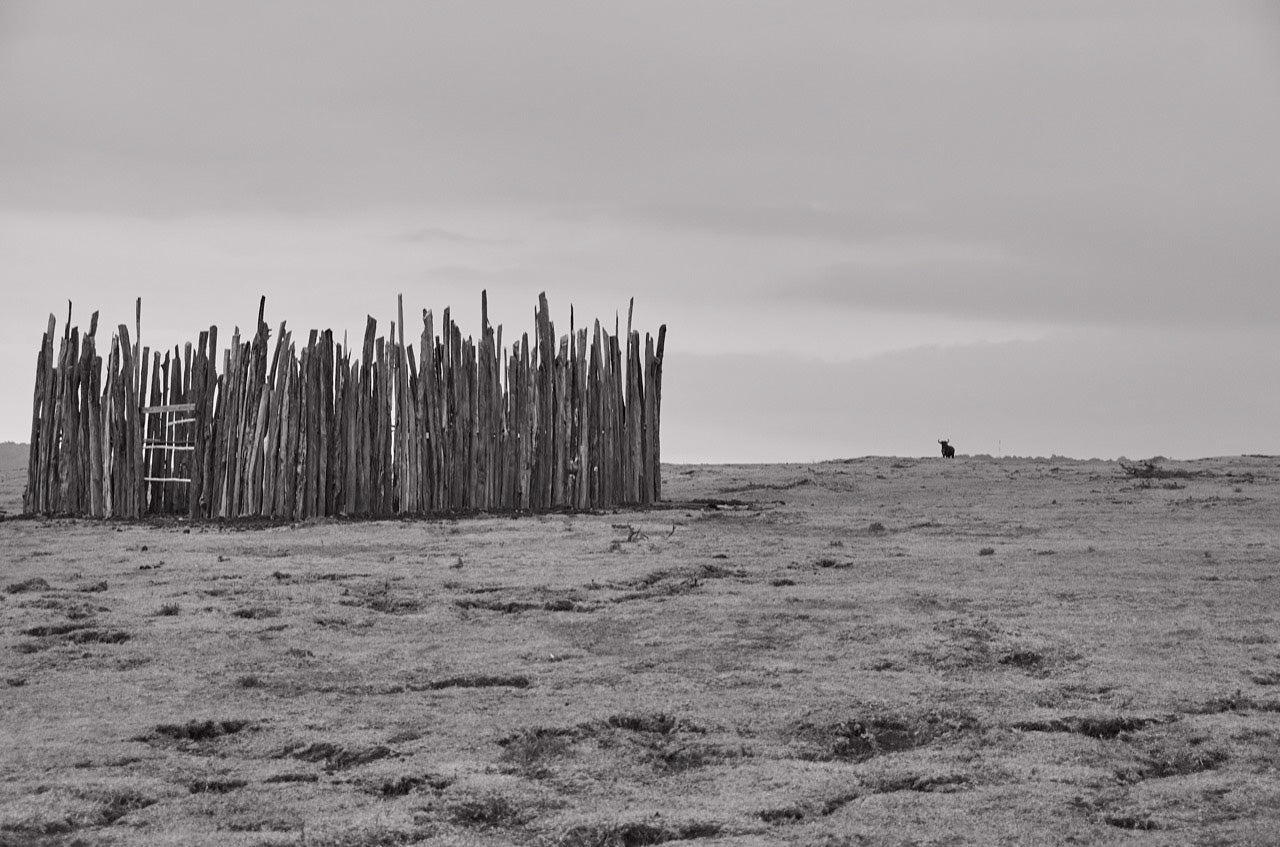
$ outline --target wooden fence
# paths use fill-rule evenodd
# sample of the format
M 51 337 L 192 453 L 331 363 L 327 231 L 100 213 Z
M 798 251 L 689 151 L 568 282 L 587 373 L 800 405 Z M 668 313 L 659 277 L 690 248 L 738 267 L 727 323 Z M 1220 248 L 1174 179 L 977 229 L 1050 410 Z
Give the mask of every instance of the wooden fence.
M 478 342 L 463 335 L 446 308 L 437 333 L 432 313 L 425 310 L 417 350 L 405 339 L 402 297 L 389 339 L 378 335 L 376 321 L 369 317 L 358 358 L 328 330 L 309 332 L 304 346 L 281 322 L 272 344 L 261 301 L 254 335 L 242 340 L 238 327 L 218 362 L 218 328 L 200 333 L 198 343 L 160 353 L 141 346 L 141 300 L 133 332 L 122 323 L 113 335 L 105 361 L 96 348 L 97 312 L 83 337 L 69 319 L 59 342 L 51 314 L 37 361 L 25 513 L 134 518 L 156 513 L 198 518 L 265 517 L 294 520 L 335 515 L 378 517 L 476 511 L 587 509 L 653 503 L 661 499 L 660 428 L 662 364 L 666 327 L 641 341 L 628 316 L 626 332 L 573 328 L 557 341 L 544 294 L 539 297 L 533 337 L 525 334 L 508 349 L 488 319 L 487 297 L 482 294 L 482 333 Z

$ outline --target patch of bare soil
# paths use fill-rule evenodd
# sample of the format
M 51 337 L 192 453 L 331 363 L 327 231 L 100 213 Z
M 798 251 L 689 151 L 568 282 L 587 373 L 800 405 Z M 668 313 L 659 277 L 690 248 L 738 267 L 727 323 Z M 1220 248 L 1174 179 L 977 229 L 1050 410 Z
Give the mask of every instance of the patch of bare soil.
M 952 460 L 868 458 L 808 465 L 668 467 L 664 508 L 582 515 L 484 516 L 428 521 L 249 522 L 0 520 L 0 583 L 0 847 L 12 845 L 368 845 L 925 844 L 1269 844 L 1280 825 L 1280 460 L 1274 457 L 1121 463 L 963 457 Z

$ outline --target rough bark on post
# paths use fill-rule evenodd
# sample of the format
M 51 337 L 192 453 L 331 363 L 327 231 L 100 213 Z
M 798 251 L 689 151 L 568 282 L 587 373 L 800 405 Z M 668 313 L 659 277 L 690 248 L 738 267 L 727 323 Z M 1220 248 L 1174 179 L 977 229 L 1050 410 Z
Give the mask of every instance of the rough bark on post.
M 660 502 L 662 498 L 661 469 L 660 428 L 662 379 L 663 361 L 666 333 L 666 324 L 660 326 L 653 363 L 653 387 L 650 397 L 652 424 L 649 432 L 651 440 L 653 501 Z
M 31 514 L 45 512 L 46 506 L 43 497 L 43 482 L 44 452 L 47 436 L 45 432 L 45 399 L 49 391 L 52 350 L 52 339 L 56 326 L 56 317 L 50 313 L 47 329 L 42 338 L 40 353 L 37 358 L 33 404 L 31 438 L 28 454 L 28 481 L 24 496 L 24 513 Z

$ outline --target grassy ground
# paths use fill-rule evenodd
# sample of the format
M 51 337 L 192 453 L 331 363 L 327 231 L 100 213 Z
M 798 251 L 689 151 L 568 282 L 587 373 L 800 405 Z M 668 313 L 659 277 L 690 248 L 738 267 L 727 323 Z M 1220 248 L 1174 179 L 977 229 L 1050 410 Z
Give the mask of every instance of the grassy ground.
M 403 843 L 589 845 L 692 844 L 1277 844 L 1280 824 L 1280 463 L 1275 457 L 1162 463 L 1160 474 L 1135 476 L 1114 463 L 1007 459 L 862 460 L 806 466 L 676 466 L 666 469 L 668 498 L 736 500 L 746 504 L 590 515 L 239 527 L 20 520 L 0 521 L 0 844 L 398 845 Z

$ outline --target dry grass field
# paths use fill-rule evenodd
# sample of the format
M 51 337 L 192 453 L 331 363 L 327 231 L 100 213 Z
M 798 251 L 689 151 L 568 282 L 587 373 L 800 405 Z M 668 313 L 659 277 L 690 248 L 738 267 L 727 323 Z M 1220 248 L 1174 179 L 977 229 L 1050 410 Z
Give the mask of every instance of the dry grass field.
M 21 473 L 3 476 L 0 589 L 0 845 L 73 845 L 587 845 L 1216 844 L 1280 844 L 1280 459 L 1268 456 L 1165 463 L 1145 478 L 1109 462 L 958 457 L 955 461 L 876 458 L 808 465 L 667 467 L 665 496 L 680 506 L 646 511 L 425 521 L 234 525 L 19 519 Z

